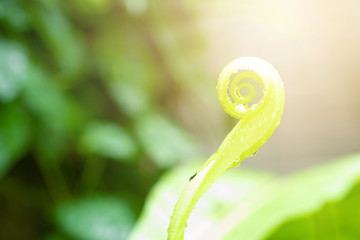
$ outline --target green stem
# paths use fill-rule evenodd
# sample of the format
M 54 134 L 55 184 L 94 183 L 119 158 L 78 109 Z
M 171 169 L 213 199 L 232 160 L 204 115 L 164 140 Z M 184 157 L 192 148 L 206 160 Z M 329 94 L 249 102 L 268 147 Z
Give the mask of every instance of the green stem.
M 218 96 L 225 111 L 232 116 L 241 119 L 228 135 L 220 146 L 217 152 L 211 156 L 198 173 L 189 183 L 179 198 L 175 206 L 168 230 L 168 240 L 179 240 L 183 239 L 187 221 L 195 205 L 200 198 L 223 173 L 229 169 L 240 164 L 242 160 L 250 156 L 260 148 L 267 140 L 280 123 L 284 102 L 284 94 L 282 82 L 276 70 L 268 63 L 260 59 L 250 57 L 237 59 L 225 67 L 219 78 L 218 86 Z M 262 86 L 264 95 L 259 103 L 250 105 L 255 95 L 255 87 L 246 80 L 251 79 Z M 247 88 L 251 93 L 245 96 L 240 93 L 242 88 Z

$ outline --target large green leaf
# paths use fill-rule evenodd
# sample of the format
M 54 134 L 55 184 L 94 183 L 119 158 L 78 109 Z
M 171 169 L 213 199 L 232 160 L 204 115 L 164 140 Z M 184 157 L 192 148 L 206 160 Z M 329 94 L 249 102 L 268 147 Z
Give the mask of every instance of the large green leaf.
M 271 178 L 269 174 L 254 172 L 244 169 L 230 171 L 216 182 L 198 203 L 189 220 L 184 239 L 226 239 L 230 240 L 241 239 L 272 239 L 360 239 L 360 210 L 358 206 L 360 199 L 360 155 L 354 155 L 285 177 Z M 142 215 L 131 236 L 130 240 L 151 239 L 166 239 L 166 231 L 173 206 L 186 183 L 186 179 L 196 167 L 189 166 L 175 169 L 163 177 L 149 196 Z M 210 211 L 204 211 L 200 209 L 213 209 Z
M 223 213 L 229 211 L 228 206 L 236 203 L 241 199 L 256 192 L 258 188 L 273 178 L 273 175 L 265 172 L 241 169 L 227 172 L 205 195 L 199 202 L 188 222 L 188 230 L 189 234 L 184 239 L 206 239 L 201 237 L 217 220 L 222 218 Z M 144 239 L 151 240 L 166 239 L 167 229 L 174 205 L 183 188 L 190 178 L 200 166 L 200 161 L 197 164 L 185 165 L 176 168 L 165 174 L 155 186 L 149 195 L 142 213 L 130 237 L 131 240 L 140 240 Z
M 227 229 L 224 239 L 264 239 L 277 229 L 277 231 L 271 239 L 330 239 L 337 234 L 340 236 L 352 235 L 353 236 L 360 236 L 360 223 L 359 219 L 360 213 L 360 209 L 346 203 L 359 200 L 357 191 L 358 187 L 353 191 L 352 190 L 360 180 L 360 155 L 354 155 L 339 159 L 339 160 L 286 177 L 270 185 L 257 195 L 250 198 L 244 202 L 240 202 L 233 208 L 233 212 L 221 220 L 213 230 L 215 232 L 223 229 Z M 356 217 L 348 218 L 341 218 L 339 217 L 351 208 Z M 350 193 L 350 201 L 346 196 Z M 354 222 L 358 221 L 355 229 Z M 359 239 L 357 238 L 344 238 L 347 239 Z M 342 222 L 340 225 L 336 222 Z M 279 227 L 283 224 L 283 228 Z
M 83 240 L 115 240 L 113 239 L 121 240 L 126 239 L 134 223 L 135 217 L 128 203 L 121 199 L 109 196 L 89 196 L 63 204 L 59 207 L 55 213 L 55 219 L 60 229 L 69 235 L 72 239 Z

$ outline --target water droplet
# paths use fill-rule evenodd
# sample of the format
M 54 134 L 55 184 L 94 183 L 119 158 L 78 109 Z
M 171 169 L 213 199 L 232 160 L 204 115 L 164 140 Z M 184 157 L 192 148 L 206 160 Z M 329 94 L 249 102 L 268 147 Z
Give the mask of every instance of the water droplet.
M 241 162 L 238 162 L 234 164 L 233 167 L 235 168 L 240 166 Z

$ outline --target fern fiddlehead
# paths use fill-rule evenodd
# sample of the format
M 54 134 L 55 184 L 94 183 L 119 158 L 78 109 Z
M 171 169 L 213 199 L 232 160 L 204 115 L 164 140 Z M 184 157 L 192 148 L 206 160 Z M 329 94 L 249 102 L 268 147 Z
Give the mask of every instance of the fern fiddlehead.
M 217 86 L 218 97 L 225 111 L 230 115 L 240 120 L 224 140 L 217 151 L 205 163 L 200 171 L 190 181 L 180 196 L 175 206 L 168 230 L 168 240 L 179 240 L 183 239 L 187 220 L 196 203 L 200 198 L 223 173 L 229 169 L 240 164 L 242 160 L 250 156 L 260 148 L 268 139 L 276 128 L 280 123 L 284 104 L 284 93 L 283 84 L 279 75 L 275 69 L 270 63 L 255 57 L 244 57 L 235 60 L 228 64 L 220 74 Z M 256 85 L 260 85 L 263 91 L 258 94 L 256 94 Z M 261 99 L 256 104 L 256 95 L 259 95 Z

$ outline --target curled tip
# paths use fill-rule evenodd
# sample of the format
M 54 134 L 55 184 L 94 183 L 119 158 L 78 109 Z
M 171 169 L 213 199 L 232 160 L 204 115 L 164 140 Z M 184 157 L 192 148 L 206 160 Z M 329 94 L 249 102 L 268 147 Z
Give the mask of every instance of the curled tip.
M 234 118 L 241 119 L 247 115 L 261 108 L 265 99 L 269 97 L 268 95 L 270 84 L 270 79 L 277 79 L 281 82 L 278 73 L 272 65 L 266 61 L 255 57 L 243 57 L 234 60 L 227 65 L 220 74 L 217 86 L 218 97 L 225 111 Z M 258 102 L 253 102 L 256 95 L 262 96 Z
M 255 154 L 258 149 L 264 144 L 274 131 L 280 122 L 283 109 L 285 96 L 282 82 L 279 75 L 269 62 L 253 57 L 245 57 L 234 60 L 226 66 L 220 75 L 217 87 L 219 99 L 225 111 L 232 116 L 241 120 L 237 124 L 226 137 L 216 152 L 212 155 L 195 176 L 191 177 L 187 186 L 180 196 L 178 201 L 175 206 L 168 230 L 168 240 L 179 240 L 183 239 L 186 223 L 189 216 L 196 203 L 200 198 L 221 175 L 229 169 L 239 165 L 243 159 Z

